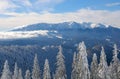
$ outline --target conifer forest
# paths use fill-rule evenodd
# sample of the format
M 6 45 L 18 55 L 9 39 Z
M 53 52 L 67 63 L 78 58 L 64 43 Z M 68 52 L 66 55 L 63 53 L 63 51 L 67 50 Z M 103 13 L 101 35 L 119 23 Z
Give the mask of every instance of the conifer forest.
M 13 62 L 15 63 L 14 67 L 14 71 L 11 71 L 11 69 L 9 65 L 9 60 L 7 60 L 4 62 L 4 66 L 3 66 L 0 79 L 69 79 L 69 78 L 74 79 L 120 79 L 120 61 L 118 57 L 118 51 L 117 46 L 118 45 L 114 44 L 113 49 L 113 55 L 112 60 L 109 65 L 107 62 L 107 60 L 104 48 L 105 47 L 101 47 L 101 51 L 99 59 L 98 58 L 98 57 L 95 52 L 92 57 L 92 61 L 89 65 L 87 55 L 86 46 L 84 42 L 80 42 L 77 47 L 77 52 L 74 52 L 73 58 L 73 62 L 71 62 L 72 66 L 72 69 L 70 73 L 71 73 L 71 77 L 68 78 L 68 76 L 66 73 L 65 55 L 64 57 L 62 48 L 64 47 L 60 46 L 58 47 L 59 51 L 56 56 L 56 64 L 55 62 L 56 67 L 54 72 L 51 72 L 51 68 L 49 64 L 50 61 L 46 58 L 44 63 L 44 67 L 42 68 L 41 69 L 37 54 L 35 54 L 34 59 L 35 60 L 29 62 L 33 62 L 33 64 L 32 69 L 28 69 L 24 71 L 26 71 L 24 75 L 22 71 L 22 69 L 18 66 L 17 62 Z

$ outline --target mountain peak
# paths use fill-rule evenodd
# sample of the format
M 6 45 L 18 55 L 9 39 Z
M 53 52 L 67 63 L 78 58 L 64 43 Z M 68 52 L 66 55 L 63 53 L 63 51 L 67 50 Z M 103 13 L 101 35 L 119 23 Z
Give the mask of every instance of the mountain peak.
M 54 30 L 67 29 L 87 29 L 100 28 L 106 28 L 110 26 L 99 23 L 97 24 L 89 22 L 83 22 L 79 23 L 74 21 L 70 21 L 70 22 L 55 23 L 40 23 L 28 25 L 18 26 L 20 27 L 16 27 L 11 31 L 27 31 L 40 30 Z

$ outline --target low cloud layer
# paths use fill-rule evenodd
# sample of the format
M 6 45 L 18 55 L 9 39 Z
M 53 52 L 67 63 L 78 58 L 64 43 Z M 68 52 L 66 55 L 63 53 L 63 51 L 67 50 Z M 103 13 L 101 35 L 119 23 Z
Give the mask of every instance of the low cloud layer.
M 38 31 L 34 31 L 20 32 L 0 32 L 0 39 L 14 39 L 27 38 L 31 38 L 41 36 L 47 36 L 48 35 L 48 31 L 46 30 L 40 30 Z
M 29 13 L 7 13 L 4 15 L 8 15 L 12 17 L 2 18 L 0 18 L 0 27 L 4 28 L 8 28 L 9 29 L 16 26 L 26 25 L 30 24 L 39 23 L 45 22 L 46 23 L 55 23 L 69 21 L 84 22 L 102 23 L 105 24 L 112 25 L 116 27 L 120 27 L 120 15 L 119 17 L 120 11 L 118 10 L 119 11 L 115 11 L 99 10 L 85 9 L 81 9 L 75 12 L 59 13 L 49 13 L 49 12 L 41 14 L 39 13 L 33 13 L 35 12 L 31 13 L 33 12 Z

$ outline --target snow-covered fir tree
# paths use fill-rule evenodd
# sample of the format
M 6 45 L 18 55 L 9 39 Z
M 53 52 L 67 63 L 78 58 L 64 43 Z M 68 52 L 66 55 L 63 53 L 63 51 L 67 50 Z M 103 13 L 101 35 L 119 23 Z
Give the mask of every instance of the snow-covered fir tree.
M 6 60 L 4 64 L 4 68 L 2 72 L 1 79 L 12 79 L 12 75 L 9 69 L 8 61 Z
M 44 79 L 51 79 L 50 70 L 49 66 L 49 62 L 47 58 L 45 61 L 44 67 L 43 78 Z
M 96 54 L 94 52 L 93 56 L 90 68 L 91 70 L 91 79 L 99 79 L 97 78 L 98 76 L 97 75 L 98 63 Z
M 31 75 L 29 70 L 26 70 L 25 77 L 25 79 L 31 79 Z
M 52 79 L 55 79 L 55 75 L 56 74 L 52 73 Z
M 74 52 L 73 59 L 72 68 L 76 68 L 77 57 L 76 52 Z
M 102 47 L 100 59 L 100 62 L 98 68 L 98 79 L 110 79 L 110 78 L 108 70 L 109 72 L 108 68 L 109 69 L 107 64 L 105 52 L 103 47 Z
M 87 53 L 86 47 L 84 43 L 85 42 L 80 42 L 78 46 L 77 53 L 74 53 L 72 66 L 71 79 L 120 79 L 120 61 L 118 57 L 118 54 L 119 50 L 117 48 L 116 44 L 114 45 L 113 56 L 112 60 L 110 64 L 110 66 L 108 66 L 105 52 L 103 46 L 102 48 L 100 58 L 100 62 L 98 65 L 97 57 L 98 56 L 94 53 L 90 67 L 89 66 L 88 64 Z M 37 55 L 36 53 L 35 55 L 33 67 L 32 73 L 28 70 L 27 69 L 25 74 L 23 74 L 24 75 L 24 79 L 67 79 L 65 63 L 63 53 L 62 55 L 63 50 L 62 52 L 62 48 L 63 47 L 59 46 L 59 51 L 56 57 L 57 60 L 56 65 L 56 70 L 54 75 L 54 72 L 52 72 L 52 78 L 50 73 L 49 62 L 47 58 L 45 61 L 43 72 L 43 77 L 41 77 L 41 75 L 39 74 L 41 74 L 39 65 Z M 9 67 L 7 59 L 4 64 L 4 67 L 2 72 L 1 75 L 0 79 L 23 79 L 23 78 L 22 74 L 22 70 L 18 68 L 17 63 L 15 63 L 15 65 L 14 69 L 13 74 L 11 73 Z M 90 68 L 90 71 L 89 69 Z
M 76 79 L 77 69 L 76 68 L 77 62 L 77 58 L 76 51 L 73 56 L 73 61 L 72 66 L 71 79 Z
M 17 63 L 15 63 L 14 72 L 13 77 L 12 75 L 12 79 L 18 79 L 18 70 L 19 72 L 18 68 Z
M 22 70 L 20 68 L 18 74 L 18 79 L 23 79 L 22 72 Z
M 66 70 L 65 64 L 64 57 L 62 53 L 62 48 L 63 47 L 59 46 L 59 51 L 56 58 L 57 60 L 57 64 L 56 62 L 57 67 L 55 73 L 55 79 L 67 79 Z
M 40 69 L 38 61 L 37 54 L 35 54 L 34 63 L 32 73 L 32 79 L 41 79 L 41 76 Z
M 83 60 L 81 55 L 79 55 L 77 59 L 78 59 L 76 65 L 74 76 L 71 78 L 76 79 L 83 79 L 85 74 L 84 75 L 84 71 L 83 67 L 84 69 L 83 64 Z
M 110 74 L 111 78 L 112 79 L 120 79 L 119 77 L 120 73 L 119 71 L 120 63 L 120 62 L 117 56 L 118 56 L 118 51 L 117 46 L 118 45 L 114 44 L 113 57 L 112 62 L 110 66 L 111 72 L 111 76 Z
M 88 65 L 87 54 L 86 47 L 84 43 L 85 42 L 81 42 L 80 44 L 79 42 L 78 49 L 77 62 L 77 67 L 76 68 L 78 72 L 76 78 L 77 79 L 90 79 L 90 73 Z

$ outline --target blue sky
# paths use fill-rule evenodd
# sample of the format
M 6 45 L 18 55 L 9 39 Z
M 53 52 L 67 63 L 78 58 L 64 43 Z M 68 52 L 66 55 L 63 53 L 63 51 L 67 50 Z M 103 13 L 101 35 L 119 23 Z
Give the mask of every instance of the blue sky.
M 11 29 L 14 27 L 19 26 L 31 24 L 43 22 L 51 23 L 55 23 L 67 21 L 88 22 L 98 23 L 102 23 L 110 25 L 113 25 L 117 27 L 120 27 L 120 0 L 84 0 L 0 0 L 0 29 L 1 31 Z
M 89 8 L 97 10 L 108 10 L 112 11 L 116 10 L 120 10 L 120 0 L 101 0 L 103 1 L 97 0 L 83 0 L 85 1 L 81 0 L 22 0 L 24 1 L 20 0 L 4 0 L 6 1 L 10 2 L 13 5 L 15 5 L 13 6 L 17 8 L 9 8 L 10 11 L 14 11 L 19 13 L 24 12 L 37 12 L 39 13 L 45 10 L 51 12 L 56 13 L 71 12 L 76 11 L 80 9 L 87 8 Z M 2 0 L 0 0 L 2 1 L 4 1 Z
M 58 7 L 55 8 L 55 12 L 69 12 L 78 10 L 84 8 L 89 8 L 97 10 L 108 10 L 112 11 L 116 10 L 120 10 L 120 4 L 120 0 L 116 1 L 118 0 L 101 0 L 103 1 L 97 0 L 67 0 L 62 3 L 56 6 Z M 114 3 L 119 3 L 119 4 L 113 6 L 112 7 L 112 4 L 116 4 Z M 111 6 L 107 6 L 109 3 Z

